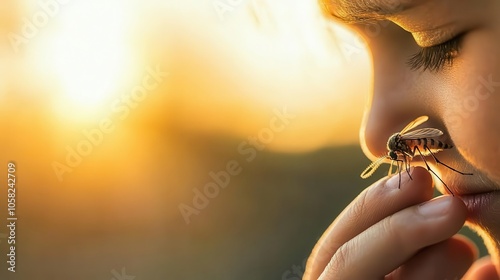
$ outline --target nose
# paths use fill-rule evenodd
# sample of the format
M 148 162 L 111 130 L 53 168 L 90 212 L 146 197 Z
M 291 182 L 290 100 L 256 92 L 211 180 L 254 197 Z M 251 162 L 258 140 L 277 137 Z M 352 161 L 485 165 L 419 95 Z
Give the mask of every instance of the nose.
M 394 101 L 380 102 L 376 100 L 377 96 L 378 95 L 374 94 L 372 103 L 368 110 L 365 114 L 363 124 L 361 128 L 361 144 L 366 155 L 373 159 L 388 154 L 387 142 L 390 136 L 401 131 L 410 121 L 414 119 L 415 115 L 412 115 L 413 110 L 402 110 L 397 108 L 398 104 Z
M 419 128 L 427 127 L 434 127 L 443 130 L 443 124 L 439 112 L 439 104 L 429 88 L 416 86 L 417 84 L 409 78 L 416 73 L 406 73 L 408 77 L 400 76 L 406 74 L 400 74 L 397 79 L 391 78 L 398 74 L 385 71 L 381 73 L 375 72 L 374 86 L 374 90 L 369 103 L 365 112 L 360 134 L 362 148 L 366 155 L 373 159 L 387 154 L 388 150 L 387 145 L 387 141 L 394 133 L 398 133 L 418 117 L 426 115 L 430 119 Z M 424 78 L 422 82 L 430 82 Z M 423 79 L 418 74 L 418 79 Z
M 432 93 L 432 75 L 418 71 L 411 70 L 406 63 L 407 59 L 413 52 L 412 45 L 413 39 L 405 37 L 409 35 L 395 34 L 399 37 L 403 36 L 405 39 L 396 48 L 394 40 L 379 38 L 370 43 L 373 65 L 373 92 L 370 97 L 369 103 L 365 112 L 360 134 L 361 145 L 366 155 L 372 159 L 387 154 L 387 141 L 392 134 L 400 132 L 406 125 L 420 116 L 427 115 L 434 120 L 428 123 L 434 122 L 439 109 L 433 99 L 435 98 Z M 405 43 L 409 39 L 412 43 Z

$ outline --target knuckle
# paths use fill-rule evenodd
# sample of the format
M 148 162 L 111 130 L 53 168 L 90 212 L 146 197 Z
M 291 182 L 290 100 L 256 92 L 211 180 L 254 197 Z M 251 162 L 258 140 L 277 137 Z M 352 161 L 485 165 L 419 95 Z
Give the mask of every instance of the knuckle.
M 357 201 L 352 205 L 351 210 L 351 214 L 354 219 L 357 219 L 365 216 L 365 211 L 367 204 L 368 198 L 367 200 L 369 189 L 366 189 L 368 190 L 362 192 L 358 197 Z
M 384 234 L 389 238 L 394 245 L 395 248 L 399 248 L 399 250 L 405 250 L 407 247 L 404 236 L 405 236 L 405 228 L 400 226 L 402 224 L 397 221 L 398 219 L 396 215 L 391 215 L 389 216 L 383 220 L 381 224 L 383 233 Z
M 325 271 L 327 275 L 334 275 L 337 277 L 340 275 L 344 275 L 347 268 L 351 263 L 352 266 L 352 256 L 353 252 L 360 251 L 356 249 L 357 245 L 357 239 L 353 239 L 348 242 L 339 247 L 339 248 L 333 256 L 331 260 L 326 267 Z M 338 278 L 333 278 L 336 279 Z

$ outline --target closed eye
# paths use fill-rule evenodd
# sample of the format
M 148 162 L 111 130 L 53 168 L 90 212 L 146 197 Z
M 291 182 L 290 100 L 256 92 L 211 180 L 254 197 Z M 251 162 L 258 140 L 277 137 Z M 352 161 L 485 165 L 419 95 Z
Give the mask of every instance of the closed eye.
M 439 45 L 428 47 L 424 47 L 419 51 L 415 54 L 410 57 L 407 63 L 412 70 L 417 70 L 421 69 L 424 71 L 428 70 L 436 72 L 442 70 L 444 66 L 450 66 L 453 64 L 453 60 L 459 55 L 460 47 L 461 35 L 456 37 Z

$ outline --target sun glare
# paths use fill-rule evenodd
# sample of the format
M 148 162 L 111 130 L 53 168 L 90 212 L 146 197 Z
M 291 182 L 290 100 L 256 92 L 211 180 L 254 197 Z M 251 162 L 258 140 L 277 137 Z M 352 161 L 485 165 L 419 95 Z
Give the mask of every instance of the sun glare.
M 44 48 L 46 52 L 45 62 L 47 67 L 56 75 L 56 86 L 59 90 L 56 107 L 56 111 L 64 115 L 76 118 L 91 119 L 107 106 L 107 101 L 115 95 L 127 84 L 126 79 L 130 77 L 133 66 L 133 53 L 127 34 L 131 21 L 127 7 L 122 1 L 93 1 L 74 2 L 63 7 L 65 11 L 53 19 L 56 25 L 52 30 Z
M 333 142 L 343 143 L 357 140 L 356 126 L 361 114 L 362 95 L 367 86 L 360 82 L 346 87 L 352 77 L 364 81 L 367 72 L 358 70 L 367 65 L 367 55 L 351 33 L 335 26 L 322 16 L 317 3 L 305 1 L 289 3 L 285 0 L 265 1 L 232 2 L 231 7 L 222 12 L 211 5 L 200 5 L 196 0 L 174 1 L 146 8 L 135 1 L 69 1 L 59 8 L 59 12 L 49 18 L 49 23 L 39 30 L 40 35 L 29 46 L 37 64 L 37 68 L 49 77 L 55 115 L 62 121 L 69 123 L 92 123 L 108 115 L 113 101 L 139 83 L 144 71 L 144 64 L 160 65 L 162 69 L 171 67 L 172 75 L 169 79 L 169 92 L 162 88 L 151 106 L 158 109 L 158 116 L 150 110 L 140 119 L 168 125 L 177 122 L 193 130 L 218 130 L 245 137 L 261 127 L 273 109 L 287 107 L 301 116 L 283 135 L 283 140 L 273 141 L 273 146 L 286 146 L 289 150 L 314 148 Z M 240 108 L 246 108 L 255 115 L 245 115 L 243 122 Z M 346 135 L 345 140 L 332 136 L 334 130 Z M 309 134 L 307 141 L 296 136 Z M 174 108 L 173 112 L 165 112 L 166 107 Z

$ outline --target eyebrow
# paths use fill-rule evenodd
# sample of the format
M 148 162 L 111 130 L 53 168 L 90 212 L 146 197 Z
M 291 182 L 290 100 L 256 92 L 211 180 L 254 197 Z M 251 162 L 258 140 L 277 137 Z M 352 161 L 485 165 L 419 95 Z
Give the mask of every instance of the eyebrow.
M 387 17 L 395 14 L 405 9 L 402 0 L 320 0 L 323 7 L 328 14 L 346 23 L 355 23 L 386 19 Z

